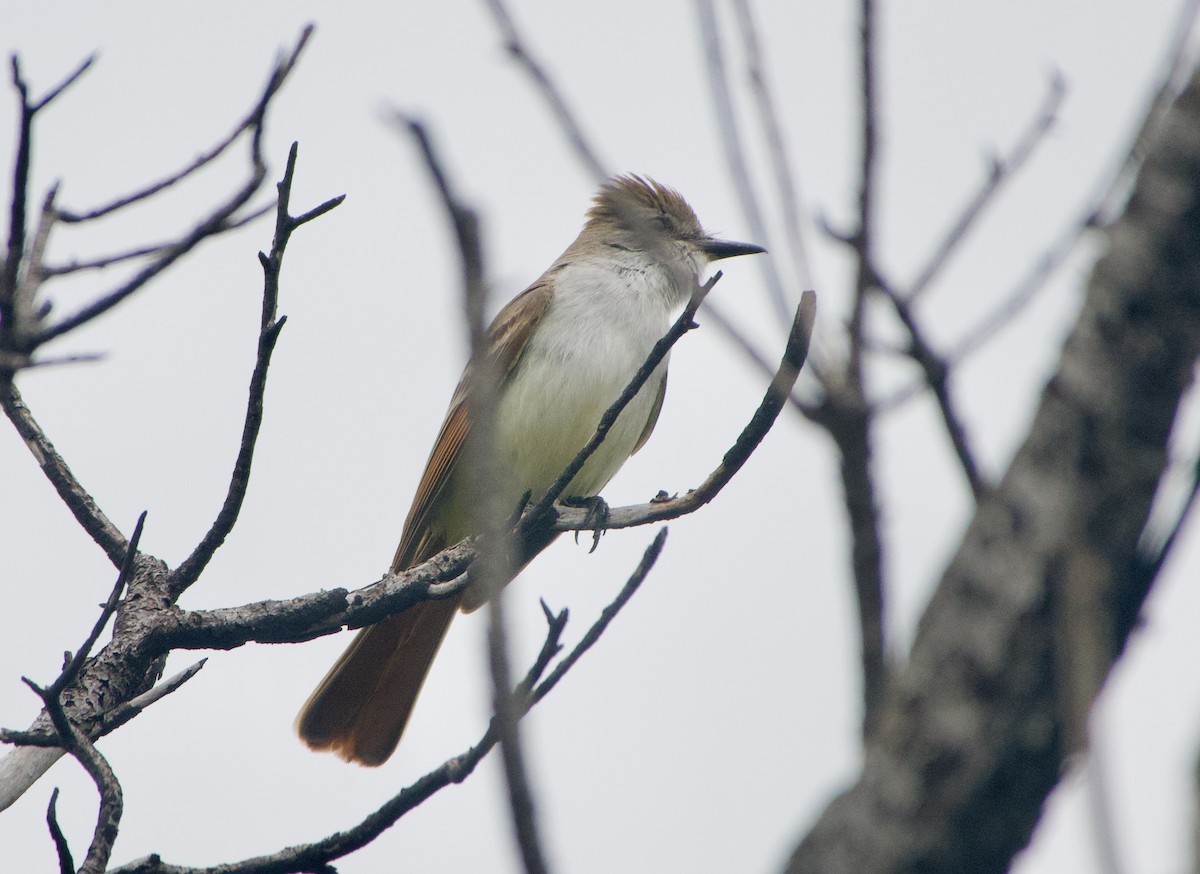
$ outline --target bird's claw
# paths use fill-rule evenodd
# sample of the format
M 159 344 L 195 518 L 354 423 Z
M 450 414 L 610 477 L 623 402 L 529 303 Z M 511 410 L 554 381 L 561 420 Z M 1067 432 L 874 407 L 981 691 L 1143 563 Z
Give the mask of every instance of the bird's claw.
M 593 540 L 589 554 L 595 551 L 607 527 L 610 514 L 610 508 L 606 501 L 600 496 L 581 497 L 577 496 L 570 496 L 563 499 L 562 503 L 566 506 L 586 509 L 587 513 L 583 528 L 593 530 Z M 575 530 L 575 543 L 579 543 L 579 530 Z

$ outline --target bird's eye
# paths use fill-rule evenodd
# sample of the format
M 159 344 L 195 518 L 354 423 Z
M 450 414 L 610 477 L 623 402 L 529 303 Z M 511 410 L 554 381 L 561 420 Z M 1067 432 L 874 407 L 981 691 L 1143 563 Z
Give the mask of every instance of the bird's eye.
M 663 230 L 672 230 L 672 222 L 668 217 L 661 215 L 654 217 L 652 221 L 658 227 Z

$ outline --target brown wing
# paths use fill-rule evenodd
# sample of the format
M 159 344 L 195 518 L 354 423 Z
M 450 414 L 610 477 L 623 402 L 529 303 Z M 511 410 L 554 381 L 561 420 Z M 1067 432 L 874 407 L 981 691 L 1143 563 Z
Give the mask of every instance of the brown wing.
M 639 451 L 648 440 L 654 429 L 662 409 L 664 401 L 667 382 L 667 370 L 664 368 L 655 399 L 645 426 L 632 451 L 631 455 Z
M 313 749 L 330 749 L 349 760 L 377 766 L 390 756 L 403 732 L 425 678 L 458 605 L 458 599 L 423 602 L 402 613 L 362 630 L 315 690 L 297 717 L 296 728 L 302 739 Z M 447 545 L 436 524 L 437 506 L 459 460 L 469 429 L 469 408 L 472 367 L 469 363 L 457 388 L 416 493 L 392 567 L 393 571 L 403 570 L 431 556 Z M 552 285 L 539 281 L 504 307 L 488 329 L 488 352 L 502 381 L 519 361 L 530 334 L 544 314 L 552 298 Z
M 449 544 L 441 543 L 430 529 L 431 514 L 449 482 L 470 431 L 469 416 L 470 392 L 474 363 L 469 362 L 453 395 L 448 412 L 432 451 L 412 504 L 392 566 L 393 573 L 405 569 L 428 558 Z M 545 313 L 553 296 L 553 286 L 540 280 L 509 302 L 496 316 L 487 331 L 488 352 L 501 384 L 517 363 L 532 332 Z

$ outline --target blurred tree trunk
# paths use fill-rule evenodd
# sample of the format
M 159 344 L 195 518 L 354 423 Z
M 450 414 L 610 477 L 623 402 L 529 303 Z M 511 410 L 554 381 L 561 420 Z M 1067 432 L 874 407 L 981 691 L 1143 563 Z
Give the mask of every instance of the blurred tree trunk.
M 1159 566 L 1159 557 L 1139 552 L 1147 516 L 1167 461 L 1167 441 L 1182 395 L 1191 383 L 1200 344 L 1200 80 L 1198 74 L 1168 113 L 1121 218 L 1106 230 L 1108 250 L 1095 266 L 1079 316 L 1043 394 L 1031 430 L 999 485 L 984 496 L 921 621 L 909 663 L 893 677 L 859 780 L 832 802 L 786 866 L 789 873 L 866 874 L 889 872 L 1004 871 L 1028 841 L 1070 755 L 1085 746 L 1087 712 L 1126 642 Z

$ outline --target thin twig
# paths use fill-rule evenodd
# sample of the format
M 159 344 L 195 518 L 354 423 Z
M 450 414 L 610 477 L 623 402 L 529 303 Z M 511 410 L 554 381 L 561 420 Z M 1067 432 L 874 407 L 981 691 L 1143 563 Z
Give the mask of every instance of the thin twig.
M 260 128 L 268 105 L 277 93 L 292 70 L 313 32 L 314 26 L 310 24 L 303 28 L 295 45 L 289 53 L 277 60 L 266 85 L 253 108 L 235 125 L 228 135 L 207 151 L 199 154 L 190 162 L 175 172 L 153 183 L 101 206 L 82 212 L 60 211 L 59 218 L 66 223 L 79 223 L 93 220 L 145 200 L 186 179 L 225 153 L 243 133 Z
M 89 69 L 96 59 L 94 54 L 87 57 L 57 85 L 50 90 L 41 98 L 32 104 L 31 108 L 34 113 L 41 111 L 70 87 Z
M 140 695 L 101 714 L 95 727 L 88 735 L 94 741 L 127 723 L 152 704 L 175 691 L 199 672 L 208 659 L 202 659 Z M 61 747 L 61 742 L 57 733 L 45 731 L 19 731 L 0 729 L 0 743 L 19 745 L 47 747 Z
M 1200 0 L 1189 0 L 1180 11 L 1178 24 L 1173 30 L 1175 38 L 1166 55 L 1155 96 L 1150 109 L 1115 170 L 1108 170 L 1101 175 L 1083 209 L 1067 223 L 1009 292 L 954 343 L 944 357 L 949 366 L 956 365 L 983 347 L 1019 316 L 1071 254 L 1086 231 L 1104 223 L 1127 189 L 1128 184 L 1159 129 L 1163 116 L 1178 92 L 1182 78 L 1191 67 L 1190 38 L 1200 15 Z M 878 414 L 893 411 L 922 392 L 926 385 L 919 381 L 873 403 L 872 409 Z M 923 286 L 919 277 L 909 294 Z M 1029 133 L 1038 126 L 1036 120 Z
M 42 268 L 42 273 L 45 278 L 51 278 L 83 271 L 102 269 L 127 261 L 164 253 L 175 243 L 166 242 L 140 246 L 120 253 L 83 260 L 78 259 L 55 265 L 47 265 Z M 276 203 L 267 203 L 250 211 L 245 215 L 228 221 L 223 227 L 216 231 L 214 235 L 239 229 L 276 209 Z
M 774 376 L 775 368 L 753 343 L 747 334 L 726 316 L 723 309 L 717 305 L 715 301 L 710 301 L 706 308 L 706 316 L 713 321 L 742 352 L 753 365 L 763 374 L 770 378 Z M 816 419 L 816 408 L 793 391 L 788 398 L 789 404 L 811 422 Z
M 891 304 L 908 334 L 909 342 L 907 353 L 924 373 L 926 383 L 934 395 L 946 430 L 965 477 L 976 501 L 982 498 L 988 486 L 982 474 L 966 433 L 966 429 L 950 391 L 950 366 L 946 359 L 933 349 L 917 319 L 909 298 L 903 296 L 883 277 L 876 275 L 874 284 Z
M 264 276 L 262 304 L 255 365 L 252 372 L 239 450 L 222 507 L 207 532 L 189 556 L 172 572 L 170 585 L 173 593 L 179 594 L 195 582 L 235 525 L 248 489 L 255 448 L 262 422 L 267 377 L 272 355 L 282 329 L 286 322 L 286 316 L 277 318 L 280 278 L 285 250 L 292 234 L 297 228 L 337 207 L 345 199 L 343 195 L 332 198 L 298 217 L 289 214 L 290 198 L 299 146 L 294 142 L 290 148 L 283 179 L 277 184 L 276 225 L 270 254 L 258 253 Z
M 704 68 L 707 72 L 716 122 L 731 179 L 753 239 L 769 245 L 768 230 L 752 184 L 729 89 L 723 52 L 712 0 L 696 0 L 696 7 L 705 55 Z M 788 297 L 774 259 L 764 258 L 757 261 L 766 281 L 769 299 L 780 321 L 785 323 L 791 313 Z
M 50 792 L 50 802 L 46 808 L 46 826 L 50 831 L 50 838 L 54 843 L 54 849 L 59 858 L 59 874 L 74 874 L 74 861 L 71 855 L 71 845 L 67 843 L 67 837 L 59 826 L 59 787 L 55 786 L 54 791 Z
M 46 814 L 46 822 L 56 849 L 61 874 L 75 874 L 75 866 L 68 842 L 58 823 L 56 806 L 59 794 L 59 790 L 56 786 L 52 791 Z
M 16 296 L 21 266 L 25 251 L 25 239 L 27 231 L 27 205 L 30 164 L 32 121 L 34 112 L 29 100 L 28 86 L 22 76 L 18 57 L 14 55 L 10 58 L 12 82 L 19 100 L 16 150 L 13 167 L 12 195 L 9 206 L 9 233 L 6 254 L 0 269 L 0 348 L 17 350 Z
M 1110 215 L 1123 201 L 1130 182 L 1160 130 L 1162 121 L 1193 65 L 1190 38 L 1200 17 L 1200 0 L 1189 0 L 1180 10 L 1178 22 L 1173 31 L 1175 38 L 1167 51 L 1157 89 L 1149 111 L 1115 169 L 1104 172 L 1078 216 L 1069 222 L 1002 302 L 986 314 L 952 346 L 946 357 L 951 364 L 961 361 L 987 343 L 1020 314 L 1072 252 L 1085 232 L 1091 228 L 1104 225 Z M 897 406 L 913 394 L 914 390 L 902 390 L 896 397 L 887 399 L 879 406 L 890 408 Z
M 850 345 L 847 371 L 849 387 L 856 401 L 864 397 L 862 382 L 862 345 L 865 335 L 864 324 L 866 301 L 876 273 L 874 266 L 874 233 L 877 150 L 877 124 L 878 112 L 874 66 L 876 49 L 874 44 L 875 24 L 874 0 L 860 0 L 860 75 L 861 101 L 860 153 L 858 205 L 858 227 L 849 239 L 857 257 L 857 267 L 853 306 L 849 324 Z
M 92 363 L 104 360 L 106 356 L 101 353 L 85 353 L 67 354 L 49 357 L 41 357 L 34 361 L 27 356 L 8 352 L 0 352 L 0 370 L 4 369 L 15 370 L 22 369 L 27 370 L 40 369 L 80 363 Z
M 680 496 L 628 507 L 612 508 L 604 524 L 605 528 L 623 528 L 671 519 L 693 512 L 711 501 L 738 472 L 770 429 L 789 396 L 807 357 L 816 308 L 815 292 L 807 291 L 802 296 L 781 362 L 758 408 L 720 463 L 698 487 Z M 559 531 L 589 529 L 588 513 L 582 510 L 557 506 L 555 510 L 557 517 L 552 529 Z
M 464 298 L 466 302 L 468 322 L 471 327 L 473 345 L 477 334 L 482 331 L 484 290 L 483 285 L 482 250 L 478 237 L 478 219 L 473 211 L 465 207 L 452 191 L 441 162 L 436 153 L 424 124 L 414 117 L 397 112 L 394 116 L 396 123 L 407 130 L 414 138 L 451 219 L 459 249 L 464 275 Z
M 1000 302 L 981 317 L 942 356 L 947 368 L 952 368 L 960 364 L 997 336 L 1016 319 L 1072 253 L 1095 212 L 1096 200 L 1084 210 L 1082 217 L 1072 220 Z M 885 397 L 872 402 L 871 409 L 876 416 L 894 411 L 924 391 L 928 386 L 925 376 Z
M 46 275 L 43 265 L 44 257 L 51 230 L 55 222 L 55 209 L 54 204 L 58 191 L 58 184 L 53 184 L 45 196 L 32 243 L 24 260 L 25 268 L 19 279 L 12 301 L 12 316 L 14 323 L 7 337 L 7 345 L 16 351 L 27 353 L 31 351 L 26 339 L 46 315 L 45 311 L 39 311 L 35 306 L 38 291 Z
M 1161 131 L 1163 121 L 1192 74 L 1197 60 L 1193 36 L 1200 20 L 1200 1 L 1187 0 L 1180 8 L 1177 19 L 1171 30 L 1173 38 L 1164 55 L 1156 89 L 1142 123 L 1132 138 L 1116 169 L 1107 175 L 1101 192 L 1094 198 L 1095 208 L 1091 224 L 1103 226 L 1124 203 L 1130 184 Z
M 803 226 L 800 217 L 803 198 L 789 159 L 782 126 L 765 68 L 764 55 L 749 0 L 734 0 L 733 4 L 742 34 L 747 65 L 747 72 L 755 99 L 759 120 L 766 141 L 773 178 L 773 189 L 776 193 L 782 216 L 783 229 L 796 280 L 800 289 L 813 286 Z
M 261 187 L 268 171 L 261 150 L 262 131 L 268 107 L 294 65 L 312 30 L 311 26 L 304 29 L 293 51 L 277 63 L 254 109 L 249 115 L 250 123 L 241 129 L 250 131 L 250 175 L 240 188 L 160 255 L 122 284 L 76 312 L 37 332 L 30 340 L 36 345 L 40 345 L 77 328 L 120 303 L 139 290 L 202 242 L 225 229 L 235 215 Z M 167 179 L 136 194 L 101 209 L 100 215 L 127 203 L 142 199 L 171 184 Z M 84 219 L 94 217 L 97 211 L 87 216 L 69 216 L 60 212 L 62 218 Z
M 951 347 L 945 356 L 950 365 L 959 363 L 981 348 L 1015 320 L 1075 249 L 1080 238 L 1088 227 L 1096 209 L 1088 207 L 1082 217 L 1071 221 L 1065 229 L 1034 263 L 1003 300 L 976 321 L 975 327 L 968 329 Z
M 602 613 L 572 650 L 541 683 L 534 687 L 530 695 L 530 707 L 542 700 L 561 680 L 574 665 L 597 641 L 615 617 L 636 592 L 658 559 L 666 540 L 668 529 L 664 527 L 658 532 L 650 545 L 645 551 L 639 564 L 615 599 L 603 609 Z
M 252 159 L 252 173 L 239 190 L 172 245 L 168 246 L 162 254 L 123 283 L 74 313 L 39 331 L 30 339 L 33 344 L 42 345 L 79 327 L 111 309 L 131 296 L 193 249 L 201 242 L 220 232 L 233 214 L 238 210 L 259 190 L 266 173 L 266 167 L 256 146 Z
M 1147 527 L 1143 529 L 1137 556 L 1127 572 L 1126 587 L 1135 595 L 1113 606 L 1115 634 L 1123 640 L 1142 619 L 1141 608 L 1142 601 L 1159 575 L 1175 547 L 1181 533 L 1192 518 L 1200 495 L 1200 449 L 1197 454 L 1192 463 L 1187 492 L 1169 525 L 1162 531 L 1152 531 L 1148 526 L 1156 521 L 1156 513 L 1147 519 Z
M 102 549 L 113 564 L 119 567 L 128 550 L 128 543 L 123 535 L 96 504 L 94 500 L 78 481 L 32 415 L 15 386 L 10 385 L 0 398 L 6 414 L 64 503 L 80 525 Z
M 951 256 L 959 250 L 963 241 L 986 212 L 987 207 L 997 202 L 997 196 L 1005 183 L 1016 177 L 1046 138 L 1057 119 L 1066 90 L 1065 81 L 1061 73 L 1055 69 L 1050 78 L 1046 95 L 1034 116 L 1009 153 L 1002 158 L 993 158 L 986 178 L 964 206 L 911 284 L 903 294 L 908 303 L 914 301 L 928 289 Z
M 527 72 L 547 102 L 553 117 L 557 121 L 575 152 L 591 176 L 598 181 L 608 176 L 580 123 L 568 106 L 565 99 L 540 63 L 532 55 L 521 37 L 511 16 L 502 0 L 485 0 L 504 38 L 506 50 Z
M 468 583 L 466 572 L 476 558 L 475 543 L 470 538 L 401 573 L 388 575 L 375 584 L 357 590 L 333 589 L 284 601 L 261 601 L 233 608 L 179 612 L 171 628 L 164 628 L 155 638 L 160 649 L 232 649 L 249 642 L 297 642 L 332 633 L 343 627 L 357 628 L 372 624 L 426 599 L 458 597 Z M 741 468 L 773 424 L 789 396 L 807 356 L 815 314 L 816 296 L 809 290 L 802 297 L 782 361 L 760 405 L 722 461 L 699 487 L 679 497 L 628 507 L 612 508 L 604 528 L 627 528 L 687 515 L 711 501 Z M 596 524 L 586 511 L 558 505 L 554 507 L 555 519 L 541 522 L 554 531 L 592 530 Z M 537 511 L 527 510 L 522 525 Z

